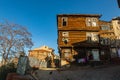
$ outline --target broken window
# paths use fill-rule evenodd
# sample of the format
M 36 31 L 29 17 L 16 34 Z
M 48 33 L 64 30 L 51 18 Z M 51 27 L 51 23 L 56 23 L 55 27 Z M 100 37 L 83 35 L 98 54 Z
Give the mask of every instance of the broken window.
M 67 26 L 67 17 L 63 17 L 62 20 L 62 26 Z

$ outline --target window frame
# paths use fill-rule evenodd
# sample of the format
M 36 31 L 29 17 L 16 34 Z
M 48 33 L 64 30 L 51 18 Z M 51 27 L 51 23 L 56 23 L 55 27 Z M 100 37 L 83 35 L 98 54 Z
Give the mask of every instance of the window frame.
M 89 27 L 97 27 L 98 26 L 98 22 L 97 24 L 98 21 L 97 18 L 91 17 L 87 17 L 86 20 L 86 26 Z M 95 22 L 95 26 L 94 24 Z
M 62 32 L 62 36 L 65 37 L 69 37 L 69 32 Z
M 111 29 L 109 25 L 101 25 L 101 30 L 110 30 Z
M 62 17 L 62 26 L 65 26 L 63 27 L 67 26 L 68 17 Z
M 99 42 L 99 38 L 98 33 L 94 32 L 86 32 L 86 37 L 88 42 Z M 98 40 L 93 40 L 93 39 L 97 39 Z

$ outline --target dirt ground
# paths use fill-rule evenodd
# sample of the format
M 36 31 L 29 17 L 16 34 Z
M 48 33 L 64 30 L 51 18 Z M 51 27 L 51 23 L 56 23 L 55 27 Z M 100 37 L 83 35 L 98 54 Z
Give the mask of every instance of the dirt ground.
M 38 79 L 39 80 L 120 80 L 120 65 L 103 65 L 105 66 L 100 66 L 92 67 L 88 66 L 82 67 L 75 67 L 59 70 L 47 69 L 41 70 L 37 70 L 35 73 Z

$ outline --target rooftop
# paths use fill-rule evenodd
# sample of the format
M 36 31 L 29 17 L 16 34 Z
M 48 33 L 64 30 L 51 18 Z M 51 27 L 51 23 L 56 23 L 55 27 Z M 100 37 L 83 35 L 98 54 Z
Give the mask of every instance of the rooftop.
M 120 16 L 116 17 L 115 17 L 111 20 L 120 20 Z
M 103 15 L 97 14 L 59 14 L 56 16 L 79 16 L 92 17 L 99 17 L 99 18 Z

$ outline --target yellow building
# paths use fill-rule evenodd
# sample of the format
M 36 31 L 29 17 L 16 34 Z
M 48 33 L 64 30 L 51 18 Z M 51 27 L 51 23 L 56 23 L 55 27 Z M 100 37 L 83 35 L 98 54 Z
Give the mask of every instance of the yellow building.
M 53 54 L 51 53 L 55 50 L 54 49 L 50 48 L 47 46 L 41 46 L 43 47 L 36 48 L 32 50 L 29 50 L 29 55 L 27 56 L 31 57 L 34 57 L 40 60 L 45 60 L 46 58 L 46 57 L 50 56 L 48 57 L 52 57 Z
M 41 47 L 33 49 L 34 50 L 29 50 L 29 54 L 28 57 L 32 59 L 33 58 L 34 58 L 38 65 L 38 66 L 45 65 L 44 67 L 48 67 L 48 65 L 51 67 L 55 67 L 53 60 L 54 60 L 54 49 L 50 48 L 47 46 L 41 46 Z M 34 63 L 34 62 L 35 61 L 31 62 Z M 39 65 L 39 63 L 40 63 L 40 64 Z

